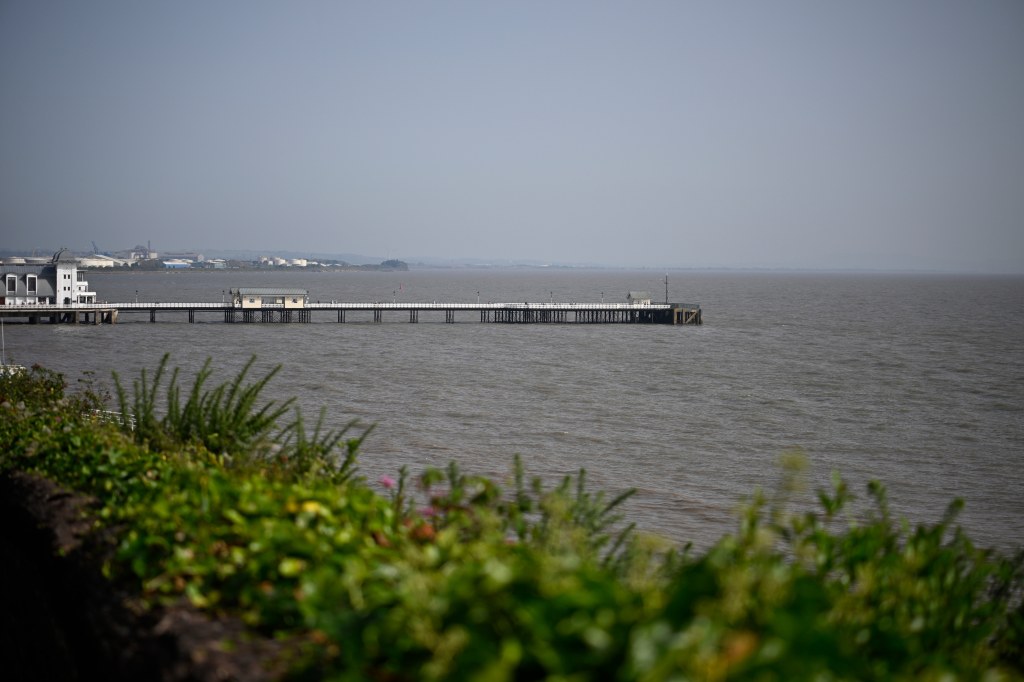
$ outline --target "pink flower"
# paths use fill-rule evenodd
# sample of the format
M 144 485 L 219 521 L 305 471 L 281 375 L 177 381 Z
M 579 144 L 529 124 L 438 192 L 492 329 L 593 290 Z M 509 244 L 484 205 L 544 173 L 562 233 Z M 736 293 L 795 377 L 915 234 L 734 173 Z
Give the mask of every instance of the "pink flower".
M 387 475 L 382 475 L 379 480 L 379 483 L 385 488 L 390 490 L 395 486 L 396 482 L 393 478 Z
M 436 510 L 432 506 L 428 506 L 421 509 L 420 511 L 420 515 L 426 517 L 431 517 L 436 514 Z

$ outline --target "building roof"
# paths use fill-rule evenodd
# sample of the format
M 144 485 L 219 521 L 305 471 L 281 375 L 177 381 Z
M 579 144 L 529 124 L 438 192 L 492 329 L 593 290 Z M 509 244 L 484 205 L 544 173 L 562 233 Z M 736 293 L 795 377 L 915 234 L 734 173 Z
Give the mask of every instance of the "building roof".
M 241 296 L 308 296 L 308 290 L 296 288 L 239 288 L 231 291 L 232 294 L 237 294 Z

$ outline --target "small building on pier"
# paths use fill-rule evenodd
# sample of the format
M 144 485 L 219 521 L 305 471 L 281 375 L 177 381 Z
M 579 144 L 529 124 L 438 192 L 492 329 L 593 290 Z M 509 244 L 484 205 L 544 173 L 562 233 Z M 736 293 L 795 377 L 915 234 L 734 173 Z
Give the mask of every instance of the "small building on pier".
M 295 288 L 240 288 L 231 290 L 233 307 L 245 309 L 279 308 L 288 309 L 304 309 L 308 301 L 308 290 Z
M 637 305 L 650 305 L 652 301 L 650 293 L 645 291 L 629 291 L 627 295 L 627 300 L 630 304 Z

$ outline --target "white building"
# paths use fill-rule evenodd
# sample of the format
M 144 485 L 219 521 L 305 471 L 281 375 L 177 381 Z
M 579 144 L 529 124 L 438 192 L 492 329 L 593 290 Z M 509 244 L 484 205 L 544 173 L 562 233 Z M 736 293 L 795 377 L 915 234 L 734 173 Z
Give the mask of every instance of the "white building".
M 303 309 L 308 301 L 308 290 L 293 288 L 240 288 L 230 290 L 233 306 L 237 308 L 250 309 L 274 308 L 291 309 Z
M 15 258 L 6 259 L 0 266 L 0 276 L 4 283 L 3 295 L 0 299 L 0 305 L 11 306 L 46 304 L 69 305 L 77 303 L 84 304 L 95 304 L 96 294 L 90 291 L 83 271 L 78 270 L 78 260 L 66 249 L 60 249 L 49 262 L 38 262 L 38 259 Z

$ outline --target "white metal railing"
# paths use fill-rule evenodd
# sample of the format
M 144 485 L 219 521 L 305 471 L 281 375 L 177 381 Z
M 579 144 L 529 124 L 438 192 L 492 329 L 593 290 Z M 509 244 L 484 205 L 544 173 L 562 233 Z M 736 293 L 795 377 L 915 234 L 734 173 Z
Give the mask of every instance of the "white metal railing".
M 666 303 L 476 303 L 376 301 L 371 303 L 359 303 L 340 301 L 332 301 L 328 303 L 307 303 L 301 307 L 286 307 L 280 304 L 246 308 L 241 306 L 207 301 L 190 303 L 173 301 L 165 302 L 139 302 L 124 303 L 31 303 L 1 305 L 0 311 L 27 310 L 53 312 L 76 310 L 232 310 L 238 311 L 275 309 L 290 310 L 336 310 L 340 308 L 348 310 L 568 310 L 669 310 L 673 305 Z M 678 304 L 685 308 L 699 308 L 696 303 Z
M 220 310 L 234 308 L 230 304 L 215 302 L 131 302 L 127 303 L 112 303 L 96 304 L 120 309 L 121 310 L 130 309 L 142 310 L 157 309 L 191 309 Z
M 503 310 L 507 309 L 532 310 L 665 310 L 671 308 L 669 304 L 587 303 L 460 303 L 440 302 L 425 303 L 413 302 L 385 302 L 363 303 L 332 302 L 324 303 L 307 304 L 305 309 L 335 309 L 339 308 L 371 310 L 375 309 L 424 310 Z
M 508 309 L 527 310 L 666 310 L 671 308 L 671 304 L 657 303 L 526 303 L 499 302 L 485 303 L 426 302 L 373 302 L 365 303 L 334 301 L 325 303 L 307 303 L 301 307 L 287 308 L 281 304 L 245 308 L 231 303 L 207 302 L 110 302 L 55 304 L 21 304 L 0 306 L 0 310 L 30 308 L 34 311 L 63 311 L 108 309 L 129 310 L 184 310 L 188 309 L 214 311 L 228 310 L 239 311 L 254 311 L 264 309 L 307 310 L 333 310 L 341 308 L 352 310 L 394 309 L 399 310 L 500 310 Z M 683 307 L 701 307 L 696 304 L 682 304 Z

